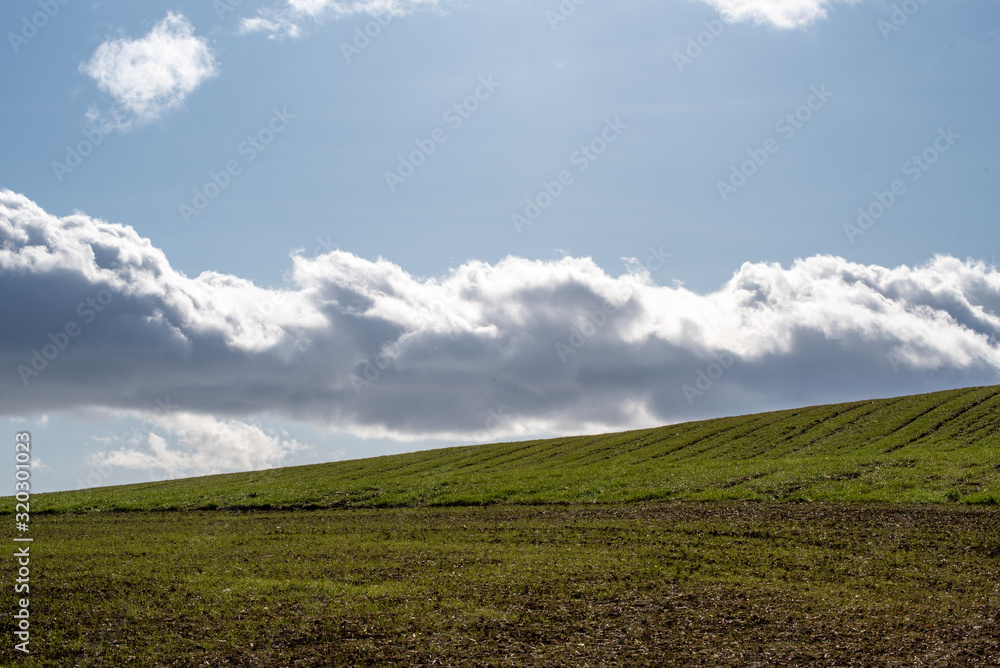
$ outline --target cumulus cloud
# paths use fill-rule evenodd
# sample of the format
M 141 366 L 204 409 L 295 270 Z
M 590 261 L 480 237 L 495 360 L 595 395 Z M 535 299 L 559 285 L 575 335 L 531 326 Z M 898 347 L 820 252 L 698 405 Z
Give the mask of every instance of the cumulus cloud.
M 163 253 L 129 227 L 76 214 L 60 218 L 47 213 L 22 195 L 0 190 L 0 309 L 18 315 L 19 326 L 5 328 L 0 347 L 0 366 L 9 378 L 0 387 L 0 411 L 10 416 L 86 407 L 147 411 L 165 396 L 183 412 L 203 417 L 202 430 L 221 428 L 214 421 L 266 414 L 363 436 L 481 440 L 641 427 L 694 418 L 999 382 L 1000 365 L 1000 272 L 982 263 L 941 256 L 915 267 L 862 265 L 831 256 L 813 256 L 791 264 L 745 263 L 715 292 L 700 295 L 681 286 L 657 286 L 639 262 L 615 276 L 583 257 L 540 262 L 511 256 L 493 265 L 471 260 L 441 278 L 418 278 L 386 259 L 371 261 L 343 251 L 292 259 L 291 284 L 281 289 L 265 288 L 234 276 L 208 272 L 191 278 L 173 269 Z M 178 468 L 205 464 L 195 457 L 212 439 L 184 435 L 173 448 L 154 438 L 120 454 L 118 462 Z M 272 437 L 264 462 L 291 448 Z
M 171 12 L 144 37 L 135 40 L 119 39 L 105 42 L 98 47 L 90 59 L 79 68 L 95 81 L 100 89 L 117 102 L 116 112 L 99 112 L 93 107 L 88 115 L 91 121 L 124 130 L 157 120 L 165 113 L 182 106 L 188 96 L 206 80 L 218 74 L 214 54 L 205 39 L 194 36 L 194 28 L 184 15 Z
M 356 16 L 396 17 L 420 10 L 437 9 L 442 0 L 286 0 L 284 4 L 277 7 L 269 7 L 258 10 L 257 16 L 241 19 L 240 34 L 263 32 L 272 38 L 279 37 L 299 38 L 302 34 L 303 25 L 308 22 L 319 22 L 328 17 L 338 19 Z
M 854 3 L 860 0 L 702 0 L 718 10 L 728 22 L 753 21 L 757 23 L 769 24 L 779 28 L 795 28 L 807 26 L 827 17 L 827 8 L 836 1 Z
M 91 461 L 96 465 L 146 470 L 170 478 L 196 474 L 201 475 L 232 471 L 265 469 L 278 466 L 290 456 L 308 448 L 281 432 L 267 431 L 259 424 L 249 424 L 236 419 L 222 420 L 210 416 L 184 412 L 169 412 L 145 419 L 148 425 L 137 433 L 109 439 L 118 448 L 104 450 L 92 456 Z

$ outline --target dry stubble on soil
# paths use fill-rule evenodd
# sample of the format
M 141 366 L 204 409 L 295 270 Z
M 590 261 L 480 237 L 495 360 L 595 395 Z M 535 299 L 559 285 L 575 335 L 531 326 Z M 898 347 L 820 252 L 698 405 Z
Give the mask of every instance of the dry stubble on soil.
M 39 516 L 34 530 L 33 590 L 34 656 L 20 666 L 633 666 L 698 665 L 937 666 L 1000 665 L 1000 540 L 995 509 L 979 507 L 688 502 L 609 505 L 509 506 L 249 512 L 112 513 Z M 5 665 L 13 660 L 8 642 L 0 651 Z

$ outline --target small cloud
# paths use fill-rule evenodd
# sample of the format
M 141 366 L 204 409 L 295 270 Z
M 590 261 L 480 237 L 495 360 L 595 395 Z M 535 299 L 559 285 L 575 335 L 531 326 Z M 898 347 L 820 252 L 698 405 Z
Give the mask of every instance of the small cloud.
M 92 457 L 93 462 L 101 465 L 144 470 L 170 477 L 271 468 L 279 466 L 287 457 L 310 448 L 288 437 L 286 433 L 266 430 L 259 424 L 249 424 L 236 419 L 220 420 L 211 416 L 186 413 L 170 413 L 149 418 L 150 428 L 141 439 L 128 437 L 116 439 L 123 444 L 119 449 L 99 452 Z
M 116 129 L 125 130 L 157 120 L 165 113 L 182 106 L 188 96 L 206 80 L 218 74 L 214 54 L 205 39 L 194 36 L 194 28 L 184 15 L 171 12 L 144 37 L 135 40 L 119 39 L 105 42 L 98 47 L 88 62 L 81 65 L 81 71 L 93 79 L 101 90 L 111 96 L 117 104 L 114 112 L 100 112 L 93 106 L 88 112 L 88 121 Z
M 827 8 L 836 1 L 854 3 L 860 0 L 702 0 L 720 12 L 725 20 L 731 23 L 746 21 L 773 25 L 774 27 L 786 29 L 805 27 L 827 17 Z
M 282 37 L 298 38 L 301 34 L 299 27 L 296 23 L 275 13 L 269 12 L 256 17 L 242 19 L 239 29 L 239 34 L 247 34 L 259 32 L 269 33 L 269 38 Z
M 288 0 L 288 5 L 297 12 L 303 15 L 314 17 L 319 15 L 325 11 L 329 6 L 341 4 L 330 0 Z M 356 5 L 383 5 L 388 3 L 371 2 L 353 3 Z
M 293 39 L 302 36 L 302 26 L 306 21 L 319 22 L 327 15 L 337 19 L 360 16 L 399 17 L 419 10 L 439 8 L 441 0 L 287 0 L 284 4 L 277 8 L 265 8 L 258 10 L 258 16 L 242 19 L 239 30 L 240 34 L 263 32 L 268 33 L 269 38 L 288 37 Z

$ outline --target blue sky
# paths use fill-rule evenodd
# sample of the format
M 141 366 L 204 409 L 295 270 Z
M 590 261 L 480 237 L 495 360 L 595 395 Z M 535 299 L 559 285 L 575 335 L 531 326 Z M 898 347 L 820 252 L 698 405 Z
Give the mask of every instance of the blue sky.
M 121 3 L 11 2 L 0 8 L 3 152 L 0 164 L 0 296 L 5 302 L 2 406 L 11 430 L 33 429 L 39 490 L 53 490 L 201 473 L 320 461 L 471 442 L 645 426 L 717 415 L 996 382 L 1000 363 L 1000 286 L 996 222 L 1000 8 L 988 1 L 835 2 L 750 0 L 457 2 L 421 0 Z M 51 359 L 30 361 L 71 322 L 81 329 Z

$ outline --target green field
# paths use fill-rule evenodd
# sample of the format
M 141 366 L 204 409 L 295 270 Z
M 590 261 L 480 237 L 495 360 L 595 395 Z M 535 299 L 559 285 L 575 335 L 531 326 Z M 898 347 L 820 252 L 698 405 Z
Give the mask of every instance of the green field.
M 1000 385 L 897 398 L 854 402 L 711 420 L 615 434 L 453 448 L 343 462 L 52 494 L 36 497 L 40 509 L 55 511 L 321 508 L 491 504 L 612 503 L 646 500 L 737 500 L 927 502 L 959 501 L 978 504 L 1000 503 Z
M 69 666 L 723 666 L 947 666 L 996 665 L 1000 657 L 1000 542 L 995 508 L 943 504 L 919 506 L 734 502 L 644 502 L 618 505 L 504 506 L 295 511 L 132 513 L 42 516 L 34 527 L 32 605 L 35 655 L 27 661 L 13 655 L 9 631 L 0 650 L 0 665 Z
M 31 657 L 13 651 L 11 560 L 6 561 L 3 666 L 725 666 L 1000 666 L 1000 410 L 1000 388 L 988 387 L 713 420 L 621 434 L 449 449 L 357 461 L 35 496 L 32 500 Z M 0 507 L 12 526 L 10 497 Z

